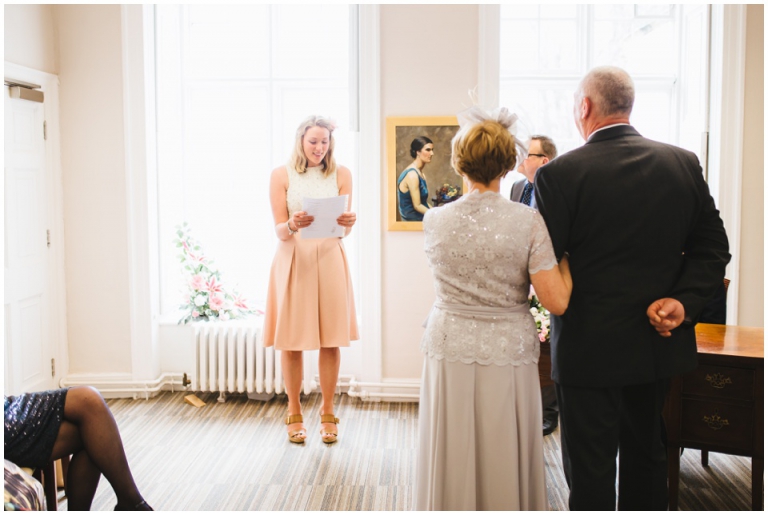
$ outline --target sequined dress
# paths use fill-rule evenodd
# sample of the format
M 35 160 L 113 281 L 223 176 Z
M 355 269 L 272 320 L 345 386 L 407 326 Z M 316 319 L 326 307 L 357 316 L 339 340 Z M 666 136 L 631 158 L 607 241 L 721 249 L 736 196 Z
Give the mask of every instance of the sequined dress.
M 420 399 L 415 510 L 548 510 L 545 486 L 540 388 L 538 374 L 539 342 L 534 321 L 528 308 L 529 275 L 557 265 L 546 225 L 538 212 L 522 204 L 511 202 L 495 192 L 468 194 L 458 201 L 429 211 L 424 217 L 425 251 L 433 273 L 437 301 L 430 315 L 421 344 L 425 357 Z
M 18 396 L 4 396 L 4 457 L 20 466 L 27 467 L 42 467 L 48 462 L 63 419 L 64 407 L 68 388 L 23 394 Z

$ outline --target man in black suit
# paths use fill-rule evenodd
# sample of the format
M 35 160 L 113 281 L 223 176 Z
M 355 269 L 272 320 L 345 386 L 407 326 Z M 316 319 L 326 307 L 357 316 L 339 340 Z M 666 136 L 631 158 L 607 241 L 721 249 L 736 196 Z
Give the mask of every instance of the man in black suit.
M 557 149 L 551 138 L 541 135 L 535 135 L 530 138 L 527 157 L 520 165 L 517 170 L 526 177 L 515 182 L 512 187 L 510 197 L 512 201 L 523 203 L 535 209 L 537 208 L 534 191 L 534 177 L 539 168 L 557 157 Z M 543 436 L 549 435 L 558 427 L 558 410 L 556 393 L 554 385 L 548 385 L 541 388 L 543 416 Z
M 553 316 L 551 342 L 554 379 L 560 408 L 561 442 L 564 470 L 570 489 L 569 505 L 572 510 L 615 510 L 616 458 L 619 454 L 619 510 L 662 510 L 667 508 L 667 468 L 661 415 L 670 377 L 696 368 L 697 354 L 694 327 L 700 313 L 722 281 L 730 256 L 724 227 L 694 153 L 644 138 L 628 123 L 634 100 L 634 84 L 627 73 L 616 67 L 602 67 L 591 70 L 581 82 L 575 96 L 574 118 L 585 144 L 541 168 L 535 178 L 538 207 L 548 226 L 557 258 L 568 252 L 574 287 L 568 309 L 561 317 Z

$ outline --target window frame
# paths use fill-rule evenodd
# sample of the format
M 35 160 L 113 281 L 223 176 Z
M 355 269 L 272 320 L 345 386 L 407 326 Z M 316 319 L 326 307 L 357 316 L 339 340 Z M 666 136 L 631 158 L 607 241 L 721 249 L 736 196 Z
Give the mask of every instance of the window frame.
M 726 276 L 731 279 L 727 318 L 727 324 L 736 324 L 738 319 L 739 289 L 739 252 L 741 248 L 741 180 L 743 133 L 746 38 L 746 18 L 747 6 L 743 4 L 728 5 L 711 4 L 709 21 L 708 96 L 709 109 L 706 150 L 702 164 L 706 171 L 710 190 L 721 213 L 734 257 L 726 270 Z M 500 5 L 479 5 L 478 101 L 481 106 L 499 106 L 500 68 Z

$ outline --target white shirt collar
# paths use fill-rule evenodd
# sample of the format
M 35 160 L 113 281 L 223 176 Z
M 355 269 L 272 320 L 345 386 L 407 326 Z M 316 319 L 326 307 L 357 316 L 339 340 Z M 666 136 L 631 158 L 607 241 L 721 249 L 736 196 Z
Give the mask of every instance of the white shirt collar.
M 595 134 L 600 131 L 611 128 L 623 125 L 631 125 L 628 123 L 615 123 L 617 124 L 613 124 L 602 127 L 598 129 L 593 132 L 588 136 L 587 141 L 589 141 L 593 136 Z

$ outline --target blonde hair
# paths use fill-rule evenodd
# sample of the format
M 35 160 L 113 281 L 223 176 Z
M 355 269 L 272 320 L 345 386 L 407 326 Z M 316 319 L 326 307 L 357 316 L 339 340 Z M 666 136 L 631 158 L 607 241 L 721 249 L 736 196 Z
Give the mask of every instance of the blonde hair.
M 337 167 L 333 153 L 334 153 L 335 141 L 333 135 L 335 128 L 335 123 L 329 119 L 321 116 L 313 115 L 304 120 L 299 126 L 296 132 L 296 140 L 292 155 L 289 160 L 289 164 L 299 173 L 305 173 L 307 168 L 308 161 L 303 149 L 303 140 L 306 133 L 311 127 L 320 127 L 329 130 L 329 143 L 328 150 L 322 161 L 323 169 L 323 173 L 326 175 L 333 173 Z
M 514 169 L 517 159 L 517 152 L 514 137 L 507 129 L 498 122 L 493 120 L 486 120 L 461 130 L 453 137 L 451 164 L 458 174 L 465 175 L 474 182 L 482 183 L 486 186 L 495 179 L 504 177 L 510 170 Z

